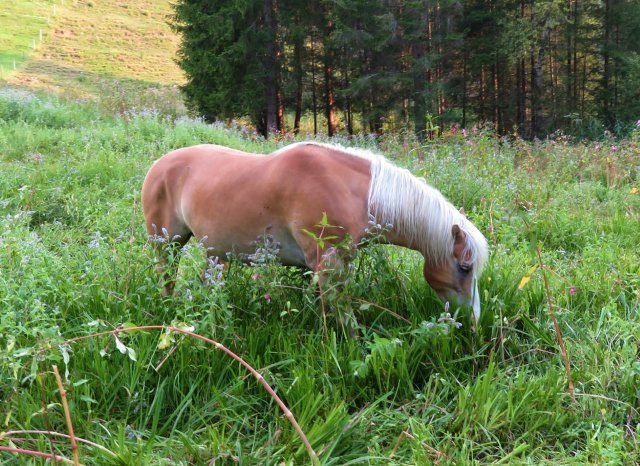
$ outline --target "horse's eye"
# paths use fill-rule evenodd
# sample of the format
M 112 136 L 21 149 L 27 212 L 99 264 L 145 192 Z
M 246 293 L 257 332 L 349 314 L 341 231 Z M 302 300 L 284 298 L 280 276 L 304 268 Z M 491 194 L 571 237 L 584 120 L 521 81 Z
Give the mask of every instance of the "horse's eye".
M 464 275 L 468 274 L 472 269 L 472 264 L 466 263 L 458 263 L 457 266 L 459 272 Z

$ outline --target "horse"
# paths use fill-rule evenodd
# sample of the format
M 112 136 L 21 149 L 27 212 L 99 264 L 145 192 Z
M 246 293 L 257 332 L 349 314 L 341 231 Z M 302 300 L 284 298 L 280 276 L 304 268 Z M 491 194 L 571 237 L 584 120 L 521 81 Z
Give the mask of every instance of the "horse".
M 348 250 L 354 251 L 366 236 L 371 222 L 389 226 L 381 229 L 382 241 L 419 251 L 424 257 L 423 275 L 426 280 L 444 303 L 451 301 L 462 306 L 472 305 L 475 322 L 480 319 L 480 303 L 477 282 L 488 256 L 487 241 L 481 232 L 436 189 L 406 169 L 396 166 L 383 157 L 370 151 L 314 142 L 301 142 L 286 146 L 268 155 L 253 154 L 217 145 L 206 144 L 177 149 L 159 158 L 148 171 L 142 186 L 141 197 L 147 232 L 157 250 L 157 269 L 163 277 L 163 296 L 173 292 L 180 250 L 193 235 L 206 246 L 209 256 L 225 260 L 225 255 L 234 254 L 247 258 L 256 248 L 256 239 L 268 235 L 278 247 L 278 258 L 283 265 L 300 266 L 318 272 L 322 283 L 325 270 L 342 268 L 352 257 Z M 169 250 L 176 252 L 178 259 L 168 262 Z M 335 245 L 349 243 L 348 249 Z

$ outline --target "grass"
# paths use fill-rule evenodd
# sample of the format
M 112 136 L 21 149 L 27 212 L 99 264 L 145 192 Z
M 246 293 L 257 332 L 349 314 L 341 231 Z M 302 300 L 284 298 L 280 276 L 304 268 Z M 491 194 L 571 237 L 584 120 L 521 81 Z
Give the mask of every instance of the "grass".
M 43 0 L 25 0 L 18 2 L 4 2 L 0 14 L 0 80 L 8 79 L 29 58 L 35 47 L 42 46 L 41 40 L 47 37 L 52 22 L 56 17 L 55 2 Z M 41 39 L 41 30 L 43 35 Z
M 350 338 L 336 317 L 323 315 L 308 276 L 268 261 L 254 268 L 233 264 L 221 283 L 203 287 L 197 277 L 206 264 L 201 246 L 191 242 L 183 259 L 175 296 L 161 299 L 140 212 L 139 191 L 146 170 L 158 156 L 176 147 L 207 141 L 265 154 L 286 141 L 261 141 L 248 132 L 187 118 L 167 118 L 154 111 L 129 111 L 123 116 L 51 95 L 6 87 L 0 90 L 0 395 L 0 429 L 69 432 L 51 365 L 61 368 L 76 437 L 101 445 L 79 444 L 82 464 L 309 464 L 309 458 L 296 433 L 273 400 L 246 370 L 217 350 L 175 334 L 166 349 L 158 348 L 162 332 L 125 332 L 84 340 L 60 351 L 64 340 L 131 325 L 186 325 L 228 347 L 257 369 L 292 411 L 323 464 L 633 464 L 638 458 L 640 262 L 637 240 L 640 200 L 637 158 L 640 132 L 625 141 L 571 142 L 561 137 L 536 143 L 497 139 L 482 131 L 456 135 L 422 146 L 404 135 L 389 136 L 378 143 L 367 139 L 339 142 L 379 149 L 444 191 L 488 236 L 493 254 L 480 283 L 483 313 L 476 333 L 471 332 L 469 315 L 456 312 L 450 319 L 421 276 L 420 258 L 409 250 L 369 245 L 356 259 L 351 281 L 333 300 L 338 313 L 356 318 L 360 337 Z M 521 280 L 537 262 L 536 246 L 540 244 L 554 307 L 567 348 L 577 399 L 572 403 L 539 269 L 522 288 Z M 68 440 L 41 434 L 0 435 L 0 444 L 73 457 Z M 44 464 L 44 460 L 0 452 L 2 464 Z

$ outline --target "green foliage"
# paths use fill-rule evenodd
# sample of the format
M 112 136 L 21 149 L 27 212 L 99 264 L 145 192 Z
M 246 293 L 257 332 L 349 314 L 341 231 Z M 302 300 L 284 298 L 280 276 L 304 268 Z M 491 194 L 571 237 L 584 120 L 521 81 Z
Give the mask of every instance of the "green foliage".
M 254 125 L 264 129 L 264 123 L 266 103 L 265 74 L 266 36 L 268 32 L 263 23 L 261 2 L 253 0 L 247 1 L 231 0 L 214 4 L 205 0 L 201 1 L 186 0 L 175 3 L 174 29 L 183 37 L 177 60 L 187 77 L 187 83 L 182 87 L 188 102 L 209 121 L 244 116 L 248 116 Z
M 179 63 L 189 78 L 183 90 L 191 104 L 209 120 L 249 117 L 260 133 L 268 137 L 265 125 L 270 114 L 294 113 L 294 133 L 300 130 L 300 118 L 305 110 L 313 117 L 315 135 L 319 118 L 325 123 L 339 119 L 347 132 L 376 133 L 412 128 L 419 140 L 431 139 L 447 125 L 467 127 L 480 123 L 491 123 L 494 130 L 504 135 L 512 132 L 529 138 L 544 137 L 559 128 L 578 137 L 600 138 L 604 129 L 626 136 L 638 118 L 638 53 L 639 8 L 635 2 L 562 1 L 522 2 L 467 0 L 463 2 L 411 0 L 390 3 L 377 0 L 326 1 L 315 5 L 283 0 L 274 9 L 272 0 L 217 2 L 215 8 L 203 0 L 183 0 L 177 3 L 174 29 L 182 36 Z M 279 117 L 278 132 L 287 130 Z M 337 130 L 329 123 L 329 136 Z
M 166 119 L 153 112 L 130 113 L 125 119 L 103 114 L 92 106 L 4 88 L 0 93 L 0 426 L 0 444 L 71 454 L 67 441 L 34 434 L 8 436 L 5 432 L 30 429 L 68 432 L 50 365 L 69 371 L 65 383 L 76 435 L 110 450 L 80 444 L 82 464 L 306 464 L 309 460 L 295 432 L 262 387 L 235 362 L 200 342 L 167 332 L 125 333 L 92 338 L 60 347 L 63 340 L 134 324 L 177 324 L 219 341 L 257 368 L 295 415 L 324 464 L 633 464 L 638 462 L 637 445 L 640 374 L 637 357 L 640 310 L 640 264 L 636 227 L 640 210 L 637 130 L 629 140 L 571 144 L 563 137 L 537 143 L 496 139 L 487 131 L 453 134 L 438 144 L 420 144 L 402 134 L 381 140 L 386 153 L 442 190 L 487 234 L 493 254 L 480 281 L 482 316 L 474 333 L 465 310 L 445 309 L 422 278 L 421 258 L 411 251 L 370 242 L 362 247 L 349 270 L 349 279 L 327 304 L 335 312 L 324 317 L 310 273 L 281 267 L 274 259 L 275 245 L 267 237 L 258 243 L 251 268 L 233 261 L 223 277 L 200 243 L 192 242 L 184 249 L 174 297 L 161 298 L 139 206 L 139 190 L 146 170 L 159 155 L 179 146 L 208 142 L 259 152 L 270 152 L 274 146 L 255 141 L 246 133 L 188 118 Z M 541 242 L 552 295 L 572 366 L 577 400 L 571 403 L 540 276 L 531 247 Z M 2 464 L 45 464 L 39 460 L 1 452 Z M 354 318 L 355 339 L 341 331 L 339 314 Z M 318 228 L 331 228 L 331 218 L 322 218 L 312 232 L 320 239 Z M 371 225 L 372 240 L 386 226 Z M 203 283 L 197 279 L 203 269 L 211 275 Z M 369 139 L 356 141 L 373 148 Z M 531 279 L 519 288 L 523 275 Z

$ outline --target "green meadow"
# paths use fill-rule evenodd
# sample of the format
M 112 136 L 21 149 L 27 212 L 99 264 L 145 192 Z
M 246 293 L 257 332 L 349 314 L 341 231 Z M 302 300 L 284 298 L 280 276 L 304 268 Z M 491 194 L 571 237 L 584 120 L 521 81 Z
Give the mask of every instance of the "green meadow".
M 0 79 L 6 79 L 17 71 L 41 43 L 48 34 L 52 21 L 55 17 L 56 12 L 53 1 L 31 0 L 23 0 L 19 2 L 12 1 L 4 2 L 0 10 L 0 69 Z
M 197 277 L 208 264 L 198 242 L 188 243 L 174 296 L 162 299 L 142 219 L 138 193 L 144 176 L 154 159 L 174 148 L 207 141 L 264 154 L 289 141 L 261 141 L 250 133 L 185 117 L 175 119 L 150 111 L 115 116 L 92 105 L 5 86 L 0 93 L 0 303 L 0 347 L 1 447 L 55 453 L 71 461 L 72 452 L 68 439 L 56 435 L 70 432 L 52 366 L 59 367 L 77 439 L 81 464 L 311 464 L 301 440 L 275 401 L 249 372 L 218 349 L 174 330 L 122 331 L 64 344 L 69 339 L 141 325 L 178 326 L 222 343 L 256 369 L 288 406 L 323 464 L 632 464 L 639 460 L 637 442 L 640 365 L 638 358 L 640 287 L 638 146 L 640 131 L 624 141 L 571 142 L 562 137 L 534 143 L 497 138 L 479 129 L 421 146 L 402 135 L 339 142 L 380 151 L 439 188 L 487 234 L 492 256 L 480 283 L 483 313 L 475 333 L 467 312 L 450 309 L 449 316 L 421 276 L 420 256 L 392 246 L 368 245 L 359 252 L 346 288 L 326 295 L 333 312 L 324 313 L 309 275 L 268 260 L 252 268 L 233 263 L 225 275 L 204 286 Z M 550 299 L 566 346 L 575 392 L 573 401 L 548 306 Z M 0 451 L 3 464 L 44 464 L 44 459 Z
M 0 61 L 6 71 L 16 58 L 16 71 L 0 79 L 0 465 L 80 464 L 91 465 L 313 465 L 299 433 L 261 381 L 267 383 L 290 411 L 322 465 L 465 465 L 470 464 L 623 465 L 639 463 L 640 387 L 640 126 L 622 141 L 605 134 L 593 141 L 579 141 L 558 133 L 542 142 L 500 137 L 483 127 L 449 133 L 423 145 L 406 133 L 319 140 L 374 150 L 429 181 L 467 214 L 488 239 L 492 256 L 479 283 L 483 315 L 474 330 L 468 310 L 446 309 L 423 279 L 421 256 L 405 249 L 377 244 L 362 245 L 343 288 L 328 286 L 320 299 L 311 273 L 281 266 L 268 253 L 252 268 L 233 262 L 224 274 L 207 261 L 202 245 L 193 240 L 184 249 L 174 296 L 162 298 L 140 206 L 140 189 L 147 170 L 158 157 L 175 148 L 210 142 L 262 154 L 296 141 L 287 135 L 265 141 L 238 124 L 208 124 L 186 113 L 176 86 L 184 79 L 172 59 L 177 41 L 167 27 L 168 3 L 148 1 L 33 1 L 11 2 L 0 7 Z M 257 377 L 219 348 L 198 338 L 196 334 L 222 344 L 261 374 Z M 567 350 L 563 358 L 551 310 Z M 213 279 L 203 284 L 198 277 L 208 267 Z M 42 27 L 44 40 L 32 49 Z M 565 360 L 571 372 L 571 390 Z

